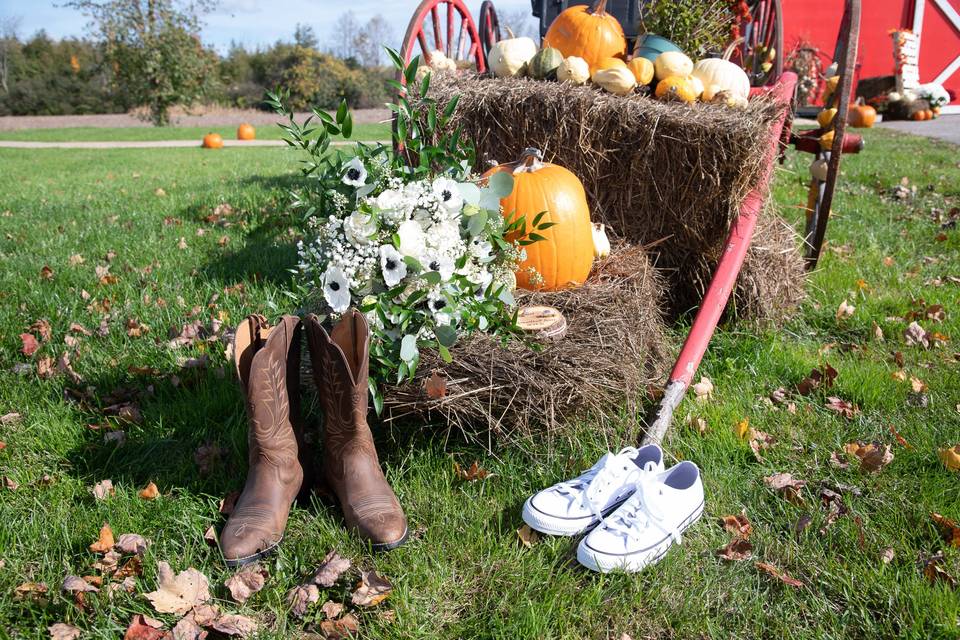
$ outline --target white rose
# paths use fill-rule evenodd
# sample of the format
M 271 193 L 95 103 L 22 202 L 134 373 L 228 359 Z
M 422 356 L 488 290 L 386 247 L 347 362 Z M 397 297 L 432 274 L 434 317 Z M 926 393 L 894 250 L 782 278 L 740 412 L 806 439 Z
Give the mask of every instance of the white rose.
M 360 246 L 370 244 L 372 236 L 377 232 L 377 226 L 376 222 L 371 215 L 359 211 L 355 211 L 344 220 L 343 231 L 346 238 L 355 246 Z
M 407 220 L 400 224 L 397 231 L 400 241 L 399 251 L 404 256 L 409 256 L 417 258 L 424 253 L 426 241 L 426 237 L 422 227 L 417 221 L 411 220 Z

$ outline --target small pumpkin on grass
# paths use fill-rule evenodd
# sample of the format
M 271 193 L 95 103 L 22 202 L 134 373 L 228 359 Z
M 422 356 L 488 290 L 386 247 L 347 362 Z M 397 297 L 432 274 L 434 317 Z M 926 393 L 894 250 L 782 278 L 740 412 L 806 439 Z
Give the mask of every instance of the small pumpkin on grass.
M 238 127 L 237 134 L 237 140 L 254 140 L 256 136 L 255 129 L 253 126 L 248 123 L 243 123 Z
M 601 60 L 612 57 L 624 57 L 627 50 L 627 44 L 623 29 L 618 19 L 606 12 L 607 0 L 598 0 L 592 7 L 580 4 L 568 7 L 553 20 L 544 37 L 544 46 L 558 48 L 565 57 L 574 56 L 582 58 L 587 62 L 593 72 Z
M 594 256 L 593 228 L 583 185 L 573 173 L 563 167 L 542 161 L 542 154 L 538 149 L 527 148 L 518 162 L 499 165 L 483 175 L 487 178 L 497 172 L 510 172 L 514 179 L 513 191 L 501 201 L 502 210 L 509 223 L 524 216 L 528 230 L 541 213 L 540 225 L 554 223 L 548 228 L 537 232 L 543 239 L 525 246 L 526 259 L 519 267 L 517 274 L 518 287 L 526 289 L 556 290 L 582 285 L 589 275 Z
M 861 97 L 856 105 L 850 108 L 848 115 L 848 120 L 853 127 L 858 128 L 872 128 L 876 120 L 877 114 L 876 110 L 872 106 L 865 104 Z
M 202 147 L 212 149 L 218 149 L 223 147 L 224 143 L 221 134 L 211 132 L 205 135 L 202 140 Z

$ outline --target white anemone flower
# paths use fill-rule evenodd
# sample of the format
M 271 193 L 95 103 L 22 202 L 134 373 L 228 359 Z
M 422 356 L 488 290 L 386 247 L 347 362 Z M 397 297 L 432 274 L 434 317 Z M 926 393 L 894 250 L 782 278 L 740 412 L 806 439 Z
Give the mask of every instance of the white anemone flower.
M 325 299 L 328 304 L 335 313 L 341 313 L 347 310 L 350 306 L 351 298 L 348 281 L 345 275 L 341 269 L 334 265 L 329 265 L 323 276 L 323 290 Z
M 439 272 L 443 281 L 448 281 L 452 278 L 455 271 L 455 261 L 448 255 L 432 253 L 428 253 L 424 258 L 423 262 L 423 266 L 426 270 Z
M 451 215 L 459 213 L 463 206 L 463 199 L 457 182 L 448 178 L 441 177 L 436 179 L 433 183 L 433 193 L 438 200 L 442 210 Z
M 360 211 L 354 211 L 351 215 L 346 218 L 343 223 L 343 231 L 345 236 L 353 245 L 357 247 L 370 244 L 372 236 L 378 231 L 376 222 L 371 215 Z
M 389 287 L 395 287 L 407 274 L 407 264 L 403 261 L 403 257 L 392 244 L 379 247 L 381 269 L 385 284 Z
M 397 231 L 400 241 L 399 252 L 404 256 L 419 257 L 424 253 L 426 242 L 426 237 L 423 229 L 419 222 L 412 220 L 407 220 L 399 225 Z
M 367 177 L 367 171 L 360 159 L 355 157 L 348 162 L 346 170 L 342 178 L 342 183 L 356 187 L 360 187 L 364 185 Z
M 450 324 L 452 318 L 451 313 L 452 309 L 443 293 L 439 291 L 435 291 L 428 294 L 427 303 L 428 308 L 433 316 L 435 322 L 439 325 L 446 325 Z

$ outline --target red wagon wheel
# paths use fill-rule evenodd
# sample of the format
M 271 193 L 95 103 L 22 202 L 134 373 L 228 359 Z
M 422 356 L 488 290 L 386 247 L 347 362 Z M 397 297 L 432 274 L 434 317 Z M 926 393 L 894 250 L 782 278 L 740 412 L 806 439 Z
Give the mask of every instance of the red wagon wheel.
M 489 52 L 492 46 L 501 39 L 501 34 L 498 16 L 491 0 L 484 0 L 481 6 L 478 23 L 482 49 L 485 64 L 488 63 Z
M 806 257 L 808 270 L 815 267 L 821 254 L 837 179 L 839 175 L 840 161 L 843 152 L 857 152 L 862 145 L 862 140 L 854 136 L 845 136 L 846 118 L 849 108 L 856 63 L 861 11 L 860 0 L 846 0 L 838 37 L 835 58 L 839 79 L 834 96 L 838 96 L 837 113 L 833 120 L 833 141 L 830 151 L 819 151 L 817 156 L 828 163 L 826 179 L 822 181 L 814 180 L 817 191 L 814 205 L 808 213 L 805 239 L 807 246 Z
M 783 34 L 781 0 L 752 0 L 748 3 L 751 20 L 738 22 L 737 28 L 741 35 L 730 43 L 724 56 L 743 67 L 747 72 L 753 86 L 772 85 L 779 79 L 783 71 Z
M 425 61 L 431 52 L 439 50 L 462 66 L 469 64 L 482 73 L 486 70 L 486 62 L 481 43 L 480 35 L 468 9 L 462 0 L 423 0 L 414 12 L 405 34 L 401 54 L 405 63 L 409 63 L 417 53 L 418 48 Z

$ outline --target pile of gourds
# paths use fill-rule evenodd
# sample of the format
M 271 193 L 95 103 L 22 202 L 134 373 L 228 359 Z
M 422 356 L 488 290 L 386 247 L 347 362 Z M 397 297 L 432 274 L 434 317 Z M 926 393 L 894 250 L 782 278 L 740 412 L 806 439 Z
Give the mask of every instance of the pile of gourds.
M 634 93 L 639 86 L 651 85 L 655 96 L 661 99 L 693 103 L 699 100 L 737 106 L 745 105 L 749 96 L 750 82 L 744 70 L 736 64 L 720 59 L 704 59 L 695 63 L 681 51 L 663 52 L 652 61 L 645 57 L 636 55 L 628 57 L 626 39 L 619 21 L 605 11 L 607 0 L 598 0 L 592 8 L 585 5 L 571 6 L 559 14 L 547 31 L 541 50 L 531 38 L 510 36 L 492 46 L 488 57 L 490 69 L 498 77 L 528 76 L 540 80 L 555 80 L 580 85 L 590 82 L 611 93 L 624 96 Z

